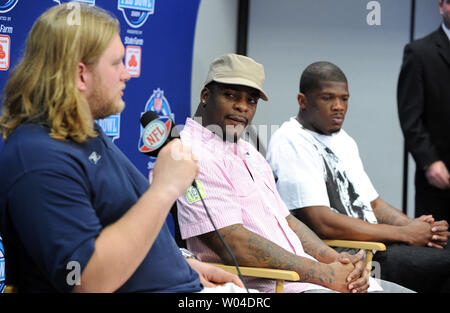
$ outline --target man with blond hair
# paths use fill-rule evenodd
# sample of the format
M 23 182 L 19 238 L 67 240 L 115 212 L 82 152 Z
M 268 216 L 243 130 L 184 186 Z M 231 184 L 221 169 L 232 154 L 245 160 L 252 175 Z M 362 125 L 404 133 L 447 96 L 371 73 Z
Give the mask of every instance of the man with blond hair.
M 79 4 L 80 23 L 72 23 L 70 18 L 74 5 L 69 3 L 50 8 L 36 21 L 28 37 L 25 54 L 9 78 L 4 90 L 0 128 L 5 144 L 0 154 L 0 233 L 4 240 L 7 275 L 14 273 L 13 282 L 21 292 L 196 292 L 216 283 L 233 282 L 242 287 L 242 282 L 235 276 L 193 259 L 185 259 L 175 243 L 165 222 L 168 213 L 175 200 L 192 182 L 198 171 L 196 163 L 189 149 L 183 149 L 179 140 L 175 140 L 161 150 L 154 168 L 154 179 L 150 188 L 147 180 L 93 121 L 121 112 L 124 108 L 123 91 L 130 76 L 123 63 L 124 47 L 120 39 L 118 21 L 105 11 L 97 7 Z

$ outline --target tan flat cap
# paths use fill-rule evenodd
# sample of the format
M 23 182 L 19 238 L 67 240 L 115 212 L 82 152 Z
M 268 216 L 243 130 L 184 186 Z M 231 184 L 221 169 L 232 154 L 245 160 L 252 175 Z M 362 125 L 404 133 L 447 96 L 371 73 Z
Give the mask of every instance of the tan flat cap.
M 267 101 L 268 97 L 262 88 L 265 77 L 264 68 L 262 64 L 256 62 L 252 59 L 248 57 L 236 54 L 227 54 L 217 58 L 212 62 L 205 82 L 205 86 L 212 81 L 215 81 L 220 83 L 246 86 L 254 88 L 260 91 L 261 99 Z

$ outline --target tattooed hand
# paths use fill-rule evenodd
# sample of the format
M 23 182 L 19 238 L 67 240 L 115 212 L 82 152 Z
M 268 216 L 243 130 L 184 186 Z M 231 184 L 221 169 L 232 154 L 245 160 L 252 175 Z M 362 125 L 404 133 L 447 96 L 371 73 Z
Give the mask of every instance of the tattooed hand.
M 328 276 L 325 282 L 324 286 L 330 289 L 344 293 L 349 293 L 350 291 L 348 287 L 348 282 L 347 280 L 349 276 L 354 270 L 354 265 L 350 263 L 346 264 L 339 262 L 335 262 L 327 265 L 328 267 Z
M 336 261 L 344 264 L 348 264 L 350 263 L 354 265 L 354 269 L 347 278 L 348 286 L 349 291 L 353 293 L 366 293 L 369 287 L 369 272 L 366 267 L 366 263 L 364 257 L 364 250 L 360 250 L 357 254 L 353 255 L 346 252 L 340 253 Z

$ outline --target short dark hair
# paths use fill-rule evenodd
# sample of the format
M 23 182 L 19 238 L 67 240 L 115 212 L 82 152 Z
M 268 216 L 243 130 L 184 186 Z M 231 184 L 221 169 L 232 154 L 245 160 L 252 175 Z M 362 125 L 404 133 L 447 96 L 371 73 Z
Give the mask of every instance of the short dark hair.
M 320 61 L 311 64 L 304 70 L 301 76 L 300 80 L 299 89 L 301 93 L 305 94 L 319 88 L 319 82 L 324 81 L 347 82 L 346 76 L 340 68 L 334 64 L 326 61 Z
M 206 88 L 210 89 L 211 92 L 215 92 L 213 91 L 217 88 L 224 88 L 225 84 L 219 83 L 215 81 L 212 81 L 210 82 L 206 85 L 203 87 Z
M 215 81 L 212 81 L 206 85 L 205 86 L 204 88 L 208 88 L 213 96 L 214 95 L 215 95 L 219 89 L 220 90 L 221 90 L 229 88 L 231 89 L 235 89 L 239 87 L 248 87 L 254 89 L 259 95 L 260 98 L 261 96 L 261 92 L 257 89 L 253 87 L 249 86 L 242 85 L 236 84 L 231 84 L 223 83 Z

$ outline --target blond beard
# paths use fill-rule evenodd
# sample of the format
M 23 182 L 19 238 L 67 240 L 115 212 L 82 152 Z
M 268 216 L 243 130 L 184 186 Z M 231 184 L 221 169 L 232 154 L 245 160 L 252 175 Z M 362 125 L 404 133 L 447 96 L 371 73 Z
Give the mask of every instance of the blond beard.
M 104 90 L 102 82 L 98 75 L 94 74 L 93 82 L 94 86 L 98 86 L 98 88 L 94 88 L 93 92 L 88 100 L 89 105 L 91 109 L 91 113 L 94 120 L 101 119 L 105 118 L 112 115 L 120 113 L 125 109 L 125 103 L 121 98 L 117 105 L 117 100 L 115 100 L 115 96 L 109 99 L 107 97 L 103 91 Z

